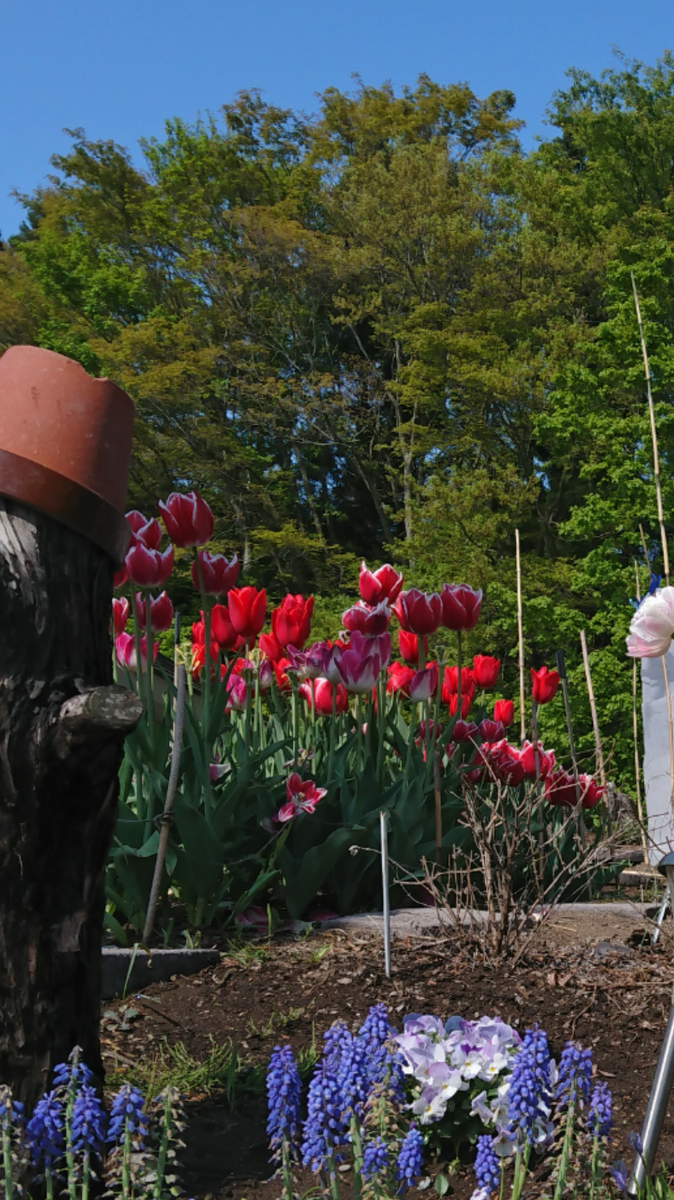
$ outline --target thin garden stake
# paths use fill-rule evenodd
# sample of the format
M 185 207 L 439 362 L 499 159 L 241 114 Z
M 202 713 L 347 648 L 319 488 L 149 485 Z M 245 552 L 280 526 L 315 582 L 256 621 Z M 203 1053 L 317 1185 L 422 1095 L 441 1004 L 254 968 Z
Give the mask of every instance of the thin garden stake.
M 520 706 L 520 736 L 521 744 L 525 742 L 526 734 L 525 701 L 524 672 L 524 651 L 521 576 L 520 545 L 519 530 L 515 529 L 516 564 L 517 596 L 518 646 Z
M 441 765 L 440 752 L 436 746 L 433 750 L 433 774 L 435 817 L 435 839 L 436 845 L 435 852 L 436 864 L 441 865 L 443 856 L 442 853 L 442 820 L 441 797 Z
M 147 944 L 153 929 L 158 901 L 170 827 L 173 819 L 172 808 L 178 784 L 183 735 L 185 706 L 186 676 L 184 664 L 179 664 L 177 670 L 177 689 L 170 771 L 164 808 L 160 821 L 159 841 L 151 890 L 143 933 L 143 942 Z
M 637 811 L 641 834 L 642 843 L 644 851 L 644 861 L 648 863 L 648 851 L 647 828 L 644 819 L 641 786 L 641 768 L 638 731 L 638 711 L 637 707 L 638 689 L 637 661 L 636 657 L 633 661 L 633 678 L 632 682 L 633 698 L 633 732 Z M 641 601 L 638 564 L 635 559 L 636 595 L 637 601 Z
M 596 762 L 602 787 L 606 789 L 606 777 L 594 694 L 585 632 L 581 630 L 580 637 L 587 687 L 592 719 L 596 753 Z
M 391 938 L 390 915 L 389 876 L 389 868 L 387 822 L 388 815 L 386 811 L 380 810 L 380 834 L 382 877 L 383 911 L 385 970 L 386 978 L 391 979 Z
M 670 574 L 669 569 L 668 546 L 665 529 L 660 477 L 659 459 L 657 435 L 651 384 L 651 376 L 637 289 L 633 273 L 631 273 L 634 300 L 642 350 L 646 382 L 653 453 L 654 480 L 656 491 L 657 508 L 665 579 L 668 587 Z
M 556 655 L 556 662 L 562 688 L 568 739 L 576 794 L 576 813 L 578 833 L 582 847 L 586 849 L 586 830 L 581 801 L 581 792 L 571 717 L 564 655 L 562 650 L 557 650 Z M 588 880 L 588 889 L 589 899 L 593 900 L 593 890 L 591 876 Z

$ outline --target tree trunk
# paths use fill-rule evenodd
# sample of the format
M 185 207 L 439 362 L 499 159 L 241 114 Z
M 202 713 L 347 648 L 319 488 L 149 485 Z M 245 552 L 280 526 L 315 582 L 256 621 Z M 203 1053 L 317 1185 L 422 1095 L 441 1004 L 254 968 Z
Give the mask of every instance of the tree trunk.
M 30 1108 L 49 1083 L 51 1068 L 79 1044 L 85 1061 L 102 1080 L 99 1040 L 100 964 L 104 905 L 104 870 L 116 819 L 118 776 L 124 737 L 139 721 L 142 705 L 134 694 L 112 685 L 111 639 L 109 631 L 113 562 L 98 546 L 50 518 L 17 503 L 0 499 L 0 898 L 0 1078 Z

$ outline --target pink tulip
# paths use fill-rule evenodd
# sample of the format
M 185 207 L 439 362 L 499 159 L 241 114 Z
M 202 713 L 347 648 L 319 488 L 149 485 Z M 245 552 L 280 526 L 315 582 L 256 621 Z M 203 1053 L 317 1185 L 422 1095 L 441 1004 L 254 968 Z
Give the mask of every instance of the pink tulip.
M 367 605 L 372 606 L 378 605 L 383 601 L 393 604 L 400 593 L 403 583 L 403 575 L 395 571 L 391 564 L 384 564 L 374 572 L 369 571 L 363 561 L 360 568 L 359 579 L 359 587 L 360 595 Z
M 163 517 L 167 532 L 174 544 L 182 548 L 200 546 L 208 542 L 212 535 L 214 522 L 212 513 L 208 505 L 195 491 L 186 494 L 172 493 L 165 502 L 160 501 L 158 507 Z
M 424 669 L 415 673 L 410 684 L 410 699 L 415 703 L 420 703 L 427 702 L 437 692 L 438 684 L 438 669 L 437 665 L 434 661 Z
M 316 787 L 315 783 L 310 780 L 303 782 L 298 774 L 293 773 L 286 782 L 286 791 L 287 801 L 278 811 L 276 815 L 276 821 L 283 823 L 292 819 L 299 813 L 313 813 L 318 803 L 326 794 L 326 789 Z
M 125 627 L 129 614 L 129 601 L 125 597 L 121 598 L 113 598 L 112 603 L 113 625 L 115 637 L 125 631 Z
M 115 638 L 115 650 L 118 664 L 131 672 L 137 671 L 135 640 L 133 635 L 123 632 Z M 140 640 L 141 666 L 141 672 L 147 671 L 147 641 L 144 635 Z M 157 659 L 158 643 L 153 644 L 153 661 Z
M 173 568 L 174 556 L 174 549 L 171 543 L 162 554 L 156 549 L 149 548 L 143 543 L 139 541 L 133 544 L 127 553 L 125 560 L 125 564 L 129 579 L 137 586 L 147 589 L 162 587 L 168 579 Z
M 274 676 L 274 668 L 273 664 L 270 660 L 263 658 L 260 662 L 258 668 L 258 684 L 260 692 L 266 692 L 271 686 Z
M 342 681 L 338 666 L 339 660 L 344 652 L 344 648 L 340 643 L 336 643 L 324 650 L 323 659 L 323 673 L 330 683 L 334 684 L 338 684 Z
M 437 593 L 427 594 L 415 589 L 400 593 L 394 610 L 403 629 L 419 636 L 426 636 L 432 634 L 438 629 L 442 616 L 442 602 L 440 597 Z
M 296 673 L 298 680 L 316 679 L 323 675 L 324 654 L 326 647 L 326 642 L 315 642 L 307 651 L 297 650 L 290 646 L 287 652 L 292 666 L 292 670 Z
M 213 783 L 217 782 L 227 774 L 231 772 L 231 763 L 220 763 L 218 760 L 216 755 L 216 762 L 209 764 L 209 774 L 210 782 Z
M 382 669 L 389 664 L 391 651 L 391 636 L 387 633 L 383 633 L 377 636 L 368 636 L 356 631 L 351 634 L 348 648 L 355 651 L 363 657 L 368 654 L 375 654 L 379 656 Z
M 149 596 L 150 614 L 150 624 L 153 631 L 158 633 L 168 630 L 172 625 L 174 614 L 173 606 L 167 592 L 163 590 L 157 598 Z M 142 627 L 146 627 L 147 619 L 145 599 L 141 593 L 136 593 L 136 601 L 139 622 Z
M 362 654 L 356 649 L 349 649 L 343 651 L 336 664 L 340 679 L 348 692 L 359 694 L 370 693 L 375 686 L 382 667 L 381 657 L 377 653 Z
M 342 624 L 349 633 L 358 632 L 369 637 L 380 635 L 387 631 L 391 616 L 391 611 L 383 601 L 374 608 L 360 601 L 342 614 Z
M 199 574 L 200 568 L 203 590 L 206 595 L 225 596 L 235 584 L 239 573 L 239 562 L 236 553 L 229 562 L 223 555 L 211 555 L 203 549 L 197 552 L 198 564 L 194 560 L 191 567 L 191 576 L 194 587 L 200 592 L 201 588 Z
M 240 712 L 246 710 L 247 692 L 247 688 L 245 680 L 239 674 L 231 674 L 225 686 L 227 697 L 225 708 L 225 712 L 228 713 L 233 710 Z

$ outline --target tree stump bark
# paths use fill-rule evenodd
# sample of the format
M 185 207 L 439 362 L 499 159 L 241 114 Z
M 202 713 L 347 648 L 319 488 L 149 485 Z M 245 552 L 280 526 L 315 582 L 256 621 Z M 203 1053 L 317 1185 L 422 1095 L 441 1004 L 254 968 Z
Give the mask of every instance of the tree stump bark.
M 51 1068 L 79 1044 L 86 1064 L 102 1079 L 99 1036 L 101 943 L 105 902 L 104 872 L 116 818 L 119 768 L 125 734 L 135 727 L 143 710 L 136 694 L 112 685 L 112 647 L 109 629 L 113 562 L 99 547 L 56 521 L 22 505 L 0 498 L 0 1080 L 30 1107 L 49 1084 Z

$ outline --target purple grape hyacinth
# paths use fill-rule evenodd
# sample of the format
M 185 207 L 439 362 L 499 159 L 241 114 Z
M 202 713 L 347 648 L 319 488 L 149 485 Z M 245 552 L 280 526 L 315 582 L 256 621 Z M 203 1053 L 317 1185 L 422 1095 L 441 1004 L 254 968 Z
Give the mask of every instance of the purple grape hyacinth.
M 612 1126 L 612 1098 L 610 1090 L 605 1082 L 600 1082 L 595 1085 L 590 1097 L 589 1110 L 587 1120 L 587 1127 L 592 1137 L 598 1139 L 609 1137 Z
M 56 1091 L 52 1090 L 41 1097 L 36 1105 L 33 1114 L 26 1127 L 26 1132 L 32 1161 L 35 1166 L 42 1160 L 46 1169 L 49 1169 L 54 1161 L 60 1158 L 64 1151 L 64 1117 L 63 1108 Z
M 474 1168 L 478 1189 L 483 1193 L 490 1193 L 498 1190 L 501 1182 L 501 1162 L 494 1149 L 492 1136 L 488 1133 L 478 1137 L 476 1145 L 476 1153 Z
M 144 1140 L 147 1135 L 147 1118 L 145 1110 L 143 1097 L 139 1090 L 130 1084 L 125 1084 L 113 1098 L 110 1113 L 110 1120 L 107 1139 L 108 1143 L 119 1143 L 129 1134 L 137 1148 L 142 1149 L 144 1145 Z
M 74 1100 L 70 1132 L 70 1148 L 74 1153 L 83 1152 L 99 1153 L 106 1137 L 106 1116 L 97 1093 L 91 1085 L 85 1084 L 79 1090 Z
M 323 1060 L 317 1067 L 309 1084 L 307 1103 L 308 1112 L 303 1131 L 304 1136 L 301 1148 L 302 1163 L 316 1173 L 323 1170 L 328 1159 L 335 1159 L 335 1147 L 342 1141 L 344 1133 L 341 1114 L 343 1106 L 337 1082 L 327 1062 Z
M 535 1027 L 526 1031 L 521 1045 L 514 1056 L 508 1091 L 508 1122 L 513 1133 L 519 1133 L 521 1140 L 532 1145 L 535 1139 L 534 1130 L 535 1123 L 540 1115 L 540 1104 L 549 1098 L 549 1065 L 550 1061 L 546 1035 L 542 1030 Z
M 297 1145 L 300 1123 L 300 1080 L 296 1064 L 290 1046 L 276 1046 L 271 1056 L 266 1080 L 268 1104 L 267 1132 L 269 1136 L 273 1162 L 281 1163 L 284 1143 L 288 1148 L 292 1160 L 297 1160 Z
M 589 1095 L 592 1066 L 592 1050 L 584 1049 L 575 1042 L 568 1041 L 563 1050 L 560 1061 L 556 1094 L 557 1098 L 562 1104 L 571 1103 L 578 1099 L 587 1100 Z
M 388 1148 L 384 1139 L 379 1136 L 373 1140 L 366 1143 L 363 1153 L 362 1175 L 364 1179 L 371 1179 L 387 1171 L 389 1163 L 389 1157 Z
M 396 1166 L 396 1178 L 402 1185 L 398 1192 L 403 1191 L 405 1186 L 411 1187 L 415 1185 L 422 1173 L 423 1161 L 422 1157 L 423 1141 L 422 1135 L 413 1122 L 404 1140 L 398 1155 Z

